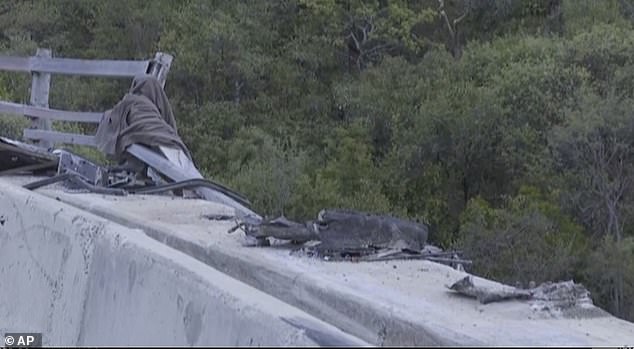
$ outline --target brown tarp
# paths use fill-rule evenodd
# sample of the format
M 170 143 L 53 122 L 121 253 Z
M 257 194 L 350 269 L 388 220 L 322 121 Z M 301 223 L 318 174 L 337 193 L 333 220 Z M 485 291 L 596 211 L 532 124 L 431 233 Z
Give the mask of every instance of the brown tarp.
M 114 108 L 105 112 L 99 125 L 96 135 L 96 143 L 98 148 L 108 156 L 117 159 L 122 159 L 126 148 L 130 145 L 136 143 L 154 147 L 163 146 L 181 148 L 191 160 L 191 155 L 179 136 L 171 106 L 162 87 L 156 78 L 149 75 L 135 76 L 131 89 Z

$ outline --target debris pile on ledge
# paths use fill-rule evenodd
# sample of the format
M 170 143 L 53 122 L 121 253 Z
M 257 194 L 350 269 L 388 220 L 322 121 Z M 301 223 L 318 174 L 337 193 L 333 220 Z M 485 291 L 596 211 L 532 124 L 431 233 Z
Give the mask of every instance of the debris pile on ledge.
M 427 244 L 429 228 L 426 224 L 405 220 L 387 215 L 380 215 L 346 209 L 322 209 L 314 221 L 309 221 L 303 224 L 291 221 L 282 216 L 272 220 L 253 223 L 241 221 L 228 232 L 242 229 L 248 238 L 254 238 L 256 245 L 265 246 L 270 244 L 269 238 L 290 241 L 301 246 L 297 251 L 310 256 L 316 256 L 331 261 L 349 260 L 356 261 L 382 261 L 396 259 L 424 259 L 448 264 L 460 269 L 466 264 L 471 264 L 471 261 L 459 259 L 460 251 L 443 251 Z
M 0 175 L 30 172 L 41 175 L 44 170 L 57 170 L 55 176 L 24 186 L 31 190 L 58 182 L 63 183 L 67 189 L 114 195 L 171 193 L 178 195 L 190 194 L 203 199 L 220 203 L 231 207 L 242 216 L 256 222 L 262 218 L 252 210 L 249 201 L 238 193 L 217 183 L 205 179 L 196 167 L 187 148 L 178 134 L 176 123 L 170 104 L 159 80 L 154 76 L 143 74 L 135 77 L 127 94 L 111 109 L 103 113 L 94 140 L 94 145 L 109 159 L 118 163 L 111 167 L 99 165 L 63 149 L 48 149 L 3 138 L 0 143 Z
M 380 215 L 345 209 L 325 209 L 319 212 L 316 220 L 303 223 L 292 222 L 283 216 L 272 220 L 264 220 L 252 210 L 250 202 L 242 195 L 220 184 L 204 179 L 190 161 L 185 167 L 170 157 L 166 149 L 159 147 L 155 149 L 136 144 L 127 148 L 128 158 L 122 165 L 110 167 L 99 165 L 69 151 L 61 149 L 50 151 L 16 141 L 2 138 L 0 145 L 0 156 L 4 159 L 0 174 L 17 174 L 27 172 L 49 175 L 44 179 L 26 184 L 25 188 L 32 190 L 59 182 L 70 192 L 89 192 L 110 195 L 149 194 L 162 194 L 183 195 L 186 188 L 195 190 L 194 195 L 207 200 L 223 203 L 233 208 L 239 223 L 232 231 L 242 228 L 248 239 L 254 239 L 256 245 L 269 245 L 269 238 L 291 241 L 300 247 L 296 252 L 333 261 L 347 260 L 358 261 L 381 261 L 397 259 L 425 259 L 447 264 L 460 269 L 472 262 L 459 258 L 460 251 L 443 251 L 427 244 L 429 230 L 427 225 L 386 215 Z

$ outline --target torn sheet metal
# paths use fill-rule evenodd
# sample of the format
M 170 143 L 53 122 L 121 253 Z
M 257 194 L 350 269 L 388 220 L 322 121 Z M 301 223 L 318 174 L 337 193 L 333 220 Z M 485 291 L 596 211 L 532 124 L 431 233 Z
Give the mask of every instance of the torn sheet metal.
M 589 292 L 583 285 L 576 283 L 571 280 L 559 282 L 545 282 L 536 287 L 525 289 L 504 285 L 495 288 L 489 287 L 476 286 L 471 275 L 467 275 L 450 286 L 447 286 L 449 289 L 469 297 L 476 298 L 480 303 L 485 304 L 496 302 L 514 300 L 520 300 L 527 301 L 531 309 L 536 312 L 543 312 L 551 315 L 548 316 L 581 317 L 587 317 L 604 316 L 606 312 L 594 306 Z
M 428 237 L 428 227 L 424 224 L 414 222 L 386 215 L 379 215 L 354 210 L 334 209 L 325 209 L 319 212 L 315 226 L 323 249 L 345 249 L 366 248 L 404 250 L 419 252 L 424 248 Z
M 255 224 L 248 222 L 242 221 L 236 228 L 254 225 L 259 229 L 253 230 L 245 229 L 246 234 L 258 237 L 270 237 L 301 242 L 311 240 L 319 240 L 323 249 L 345 250 L 386 249 L 420 252 L 426 245 L 428 234 L 428 229 L 427 225 L 398 218 L 387 215 L 379 215 L 354 210 L 336 209 L 325 209 L 320 211 L 316 221 L 309 221 L 304 224 L 293 222 L 282 216 L 276 219 L 263 221 Z
M 125 150 L 130 154 L 136 158 L 152 167 L 170 179 L 178 182 L 191 179 L 202 179 L 204 178 L 193 164 L 189 158 L 182 158 L 179 160 L 187 162 L 185 165 L 171 161 L 157 152 L 152 150 L 145 146 L 138 144 L 133 144 Z M 262 217 L 244 204 L 222 192 L 205 187 L 198 187 L 194 191 L 202 197 L 207 200 L 223 204 L 236 209 L 236 215 L 242 220 L 256 225 L 261 223 Z M 231 191 L 227 187 L 226 191 Z
M 471 261 L 463 260 L 456 255 L 460 252 L 427 251 L 428 226 L 424 224 L 394 217 L 387 215 L 379 215 L 359 211 L 343 209 L 325 209 L 319 212 L 317 220 L 304 223 L 293 222 L 282 216 L 272 220 L 264 220 L 258 224 L 241 221 L 228 232 L 242 229 L 248 238 L 255 238 L 264 239 L 271 238 L 290 241 L 296 243 L 304 243 L 303 249 L 311 256 L 319 256 L 329 260 L 341 260 L 352 259 L 360 261 L 376 261 L 396 259 L 425 259 L 453 265 L 471 264 Z
M 42 148 L 3 137 L 0 137 L 0 175 L 18 174 L 30 172 L 44 172 L 50 170 L 55 170 L 59 159 L 53 154 Z
M 319 237 L 310 224 L 302 224 L 290 221 L 286 217 L 282 216 L 267 222 L 266 224 L 261 225 L 260 231 L 260 236 L 265 237 L 273 237 L 278 239 L 295 241 L 296 242 L 305 242 L 313 240 L 319 240 Z
M 84 180 L 92 185 L 101 186 L 108 186 L 108 181 L 107 170 L 79 156 L 64 150 L 58 150 L 54 152 L 59 156 L 58 175 L 69 173 L 77 174 Z

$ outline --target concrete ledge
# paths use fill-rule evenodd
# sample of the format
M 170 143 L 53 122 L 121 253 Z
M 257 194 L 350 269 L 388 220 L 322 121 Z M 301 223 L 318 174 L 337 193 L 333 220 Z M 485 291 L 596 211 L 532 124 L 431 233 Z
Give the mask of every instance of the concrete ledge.
M 375 345 L 474 345 L 484 343 L 479 340 L 442 326 L 442 322 L 433 322 L 433 314 L 424 326 L 394 312 L 394 310 L 363 293 L 357 294 L 336 286 L 304 271 L 295 270 L 289 265 L 276 265 L 265 259 L 247 259 L 243 254 L 257 249 L 244 248 L 242 253 L 238 254 L 232 249 L 214 248 L 183 238 L 162 224 L 145 220 L 141 217 L 136 217 L 114 207 L 105 207 L 98 205 L 98 201 L 85 202 L 85 196 L 57 194 L 56 198 L 126 226 L 141 229 L 149 236 L 192 257 L 301 309 Z
M 234 222 L 211 221 L 204 218 L 205 214 L 230 213 L 227 207 L 199 200 L 186 200 L 161 196 L 132 196 L 121 198 L 92 194 L 70 194 L 56 189 L 42 189 L 43 193 L 127 226 L 142 229 L 150 236 L 211 266 L 307 312 L 374 345 L 621 345 L 634 339 L 634 324 L 611 317 L 569 319 L 531 312 L 529 305 L 518 301 L 483 305 L 448 292 L 444 286 L 462 278 L 465 274 L 439 264 L 422 261 L 396 261 L 388 263 L 335 263 L 290 256 L 288 247 L 248 248 L 241 246 L 241 235 L 226 233 Z M 501 286 L 493 281 L 475 278 L 479 285 Z
M 176 345 L 329 346 L 333 345 L 346 346 L 367 344 L 302 311 L 210 267 L 145 235 L 143 231 L 127 228 L 55 200 L 20 188 L 0 179 L 0 295 L 0 332 L 44 332 L 43 344 L 51 346 L 70 345 L 100 346 L 125 345 Z

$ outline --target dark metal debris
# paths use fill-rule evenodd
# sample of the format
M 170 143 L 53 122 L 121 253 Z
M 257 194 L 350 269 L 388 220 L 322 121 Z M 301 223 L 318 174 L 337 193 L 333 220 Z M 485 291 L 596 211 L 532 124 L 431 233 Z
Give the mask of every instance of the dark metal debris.
M 314 226 L 321 242 L 321 249 L 356 249 L 361 248 L 380 249 L 384 248 L 405 251 L 403 250 L 419 252 L 424 248 L 428 237 L 428 229 L 427 225 L 401 219 L 386 215 L 379 215 L 352 210 L 334 209 L 324 209 L 319 214 Z
M 31 145 L 3 137 L 0 137 L 0 175 L 7 175 L 24 173 L 43 172 L 57 169 L 58 158 L 44 149 Z
M 428 230 L 427 225 L 398 218 L 387 215 L 381 215 L 352 210 L 340 209 L 325 209 L 318 213 L 317 220 L 304 223 L 293 222 L 282 216 L 272 220 L 264 220 L 260 222 L 238 221 L 236 226 L 230 229 L 230 233 L 242 228 L 248 238 L 266 239 L 272 238 L 305 244 L 301 249 L 307 256 L 317 256 L 329 260 L 382 261 L 400 259 L 424 259 L 447 264 L 456 267 L 471 264 L 471 261 L 459 258 L 460 251 L 445 251 L 426 245 Z M 316 241 L 319 243 L 307 245 L 311 241 Z

